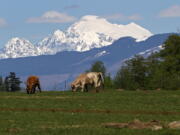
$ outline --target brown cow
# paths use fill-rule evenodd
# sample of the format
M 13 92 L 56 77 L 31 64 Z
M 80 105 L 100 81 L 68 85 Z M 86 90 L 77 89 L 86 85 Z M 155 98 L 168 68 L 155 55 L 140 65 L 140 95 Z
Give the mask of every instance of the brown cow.
M 26 85 L 27 94 L 31 94 L 35 93 L 36 89 L 37 86 L 40 92 L 41 92 L 40 82 L 38 77 L 36 76 L 29 76 L 27 80 Z
M 103 76 L 101 72 L 90 72 L 88 73 L 84 73 L 79 75 L 71 84 L 72 91 L 77 91 L 78 88 L 80 88 L 83 93 L 85 90 L 88 91 L 88 85 L 90 85 L 94 87 L 95 87 L 97 93 L 98 91 L 97 87 L 98 88 L 102 86 L 104 86 L 104 80 Z

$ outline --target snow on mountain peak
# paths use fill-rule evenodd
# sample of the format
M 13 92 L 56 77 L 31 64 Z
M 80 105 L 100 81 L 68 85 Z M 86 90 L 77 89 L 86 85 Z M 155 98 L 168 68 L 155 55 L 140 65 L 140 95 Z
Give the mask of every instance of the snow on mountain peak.
M 27 40 L 16 37 L 14 38 L 13 38 L 10 40 L 8 42 L 5 46 L 6 48 L 10 46 L 12 47 L 13 46 L 18 46 L 16 45 L 21 46 L 28 45 L 26 43 L 30 44 L 31 43 Z
M 139 25 L 134 22 L 132 22 L 126 25 L 128 25 L 137 27 L 141 27 Z
M 89 16 L 85 16 L 80 19 L 80 20 L 69 27 L 68 32 L 73 32 L 70 30 L 76 30 L 76 32 L 84 33 L 91 32 L 106 33 L 108 34 L 108 32 L 113 31 L 115 31 L 113 32 L 118 31 L 113 29 L 115 25 L 110 23 L 105 19 L 97 16 L 87 15 Z
M 83 16 L 80 20 L 86 20 L 84 21 L 95 20 L 99 18 L 100 17 L 93 15 L 85 15 L 87 16 Z
M 23 39 L 16 37 L 17 38 L 13 38 L 9 41 L 8 42 L 5 46 L 1 51 L 0 54 L 0 58 L 15 58 L 20 57 L 35 56 L 43 54 L 43 52 L 42 54 L 38 48 L 37 48 L 31 43 L 27 40 L 25 39 Z
M 11 39 L 10 42 L 16 43 L 17 42 L 23 40 L 18 37 L 15 37 Z
M 129 36 L 134 38 L 138 41 L 141 41 L 146 39 L 152 35 L 152 33 L 140 26 L 134 23 L 126 24 L 128 25 L 123 25 L 113 24 L 109 22 L 105 19 L 97 16 L 88 15 L 83 17 L 77 22 L 72 25 L 68 28 L 67 33 L 69 35 L 75 35 L 73 36 L 77 38 L 74 38 L 70 41 L 75 43 L 73 44 L 76 44 L 76 51 L 85 51 L 89 50 L 93 48 L 98 48 L 100 47 L 109 45 L 116 40 L 122 37 L 126 37 Z
M 58 38 L 59 37 L 65 37 L 65 36 L 64 32 L 60 30 L 57 30 L 52 34 Z
M 126 28 L 132 33 L 132 37 L 136 38 L 137 43 L 139 41 L 147 40 L 146 39 L 151 36 L 152 36 L 152 33 L 146 29 L 137 24 L 133 22 L 132 22 L 128 24 L 127 23 Z
M 89 50 L 93 48 L 98 48 L 112 44 L 114 41 L 119 39 L 120 38 L 129 36 L 135 38 L 137 42 L 138 41 L 141 41 L 146 39 L 152 35 L 152 33 L 140 26 L 134 23 L 132 23 L 125 25 L 113 24 L 109 22 L 104 18 L 98 16 L 90 15 L 86 15 L 88 16 L 83 16 L 80 20 L 73 24 L 65 31 L 57 30 L 51 35 L 45 38 L 36 45 L 32 45 L 28 40 L 18 38 L 14 38 L 9 41 L 4 48 L 0 53 L 0 58 L 18 57 L 33 56 L 45 54 L 54 54 L 58 52 L 65 51 L 80 51 L 80 52 Z
M 27 40 L 16 37 L 14 38 L 13 38 L 9 41 L 8 42 L 5 46 L 4 50 L 5 49 L 13 49 L 21 47 L 19 48 L 25 48 L 30 46 L 34 46 Z

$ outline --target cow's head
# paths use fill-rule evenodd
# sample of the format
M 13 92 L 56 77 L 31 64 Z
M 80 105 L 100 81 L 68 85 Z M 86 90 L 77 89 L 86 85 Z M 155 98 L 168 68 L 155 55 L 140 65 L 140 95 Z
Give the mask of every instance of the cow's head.
M 76 90 L 75 84 L 72 83 L 71 86 L 72 91 L 75 92 Z
M 72 91 L 75 92 L 77 91 L 80 86 L 80 84 L 78 83 L 72 83 L 71 86 Z

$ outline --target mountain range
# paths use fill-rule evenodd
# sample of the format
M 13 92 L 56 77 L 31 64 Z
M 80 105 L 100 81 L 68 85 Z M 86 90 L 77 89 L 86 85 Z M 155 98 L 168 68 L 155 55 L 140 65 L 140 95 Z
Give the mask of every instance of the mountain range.
M 109 22 L 105 19 L 100 17 L 91 15 L 88 15 L 83 17 L 78 21 L 73 24 L 65 31 L 57 30 L 53 32 L 50 36 L 46 37 L 37 43 L 33 44 L 29 41 L 27 39 L 21 38 L 16 37 L 9 40 L 5 46 L 0 51 L 0 59 L 12 58 L 27 57 L 32 56 L 47 55 L 51 54 L 52 55 L 58 53 L 56 52 L 69 51 L 77 51 L 82 52 L 90 50 L 94 48 L 101 48 L 101 47 L 110 45 L 115 41 L 123 37 L 130 37 L 134 38 L 137 42 L 145 40 L 154 34 L 151 33 L 151 32 L 144 28 L 134 23 L 130 23 L 126 25 L 113 24 Z

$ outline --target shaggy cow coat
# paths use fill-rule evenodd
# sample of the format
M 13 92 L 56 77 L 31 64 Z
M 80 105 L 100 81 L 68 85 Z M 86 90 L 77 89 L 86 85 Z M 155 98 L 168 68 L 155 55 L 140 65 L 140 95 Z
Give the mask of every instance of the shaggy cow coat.
M 36 76 L 29 76 L 26 82 L 26 86 L 27 94 L 34 94 L 36 90 L 36 88 L 37 86 L 40 92 L 41 92 L 40 82 L 38 77 Z

